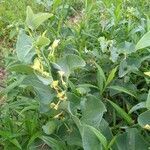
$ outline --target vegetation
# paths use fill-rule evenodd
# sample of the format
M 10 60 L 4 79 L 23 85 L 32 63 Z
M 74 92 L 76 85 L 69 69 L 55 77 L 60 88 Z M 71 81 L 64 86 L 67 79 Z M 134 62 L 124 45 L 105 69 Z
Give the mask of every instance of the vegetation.
M 7 73 L 1 73 L 2 75 L 7 74 L 7 79 L 4 80 L 0 89 L 0 149 L 9 150 L 84 150 L 148 150 L 150 146 L 150 75 L 150 7 L 149 0 L 134 0 L 130 1 L 126 0 L 38 0 L 34 1 L 20 0 L 6 0 L 0 2 L 0 25 L 1 29 L 0 33 L 1 53 L 0 67 L 3 67 Z

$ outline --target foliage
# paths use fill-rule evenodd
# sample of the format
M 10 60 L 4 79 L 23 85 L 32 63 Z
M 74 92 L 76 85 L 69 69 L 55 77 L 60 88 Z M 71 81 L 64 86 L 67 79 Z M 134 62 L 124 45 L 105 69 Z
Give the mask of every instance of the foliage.
M 18 26 L 17 37 L 14 34 L 15 51 L 13 55 L 5 60 L 6 68 L 8 72 L 7 87 L 0 92 L 0 149 L 11 150 L 51 149 L 58 150 L 128 150 L 147 150 L 150 146 L 149 132 L 150 128 L 150 66 L 150 43 L 150 32 L 148 6 L 148 0 L 131 1 L 133 2 L 117 0 L 113 1 L 107 0 L 86 0 L 82 1 L 78 0 L 68 0 L 64 1 L 58 0 L 37 0 L 36 5 L 43 11 L 39 13 L 35 11 L 31 6 L 27 6 L 26 13 L 26 19 Z M 25 11 L 20 14 L 24 16 Z

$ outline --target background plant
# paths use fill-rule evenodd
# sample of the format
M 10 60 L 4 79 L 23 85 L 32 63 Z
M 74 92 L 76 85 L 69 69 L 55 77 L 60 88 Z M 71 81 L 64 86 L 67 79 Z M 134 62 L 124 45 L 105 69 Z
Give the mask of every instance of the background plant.
M 147 0 L 143 1 L 122 1 L 118 0 L 114 1 L 87 0 L 83 1 L 62 1 L 58 0 L 50 1 L 39 1 L 34 2 L 43 13 L 38 13 L 36 9 L 27 5 L 26 18 L 16 26 L 18 35 L 15 45 L 14 55 L 5 59 L 6 69 L 10 72 L 6 82 L 7 86 L 0 94 L 2 103 L 1 104 L 0 144 L 3 149 L 41 149 L 72 150 L 79 149 L 92 150 L 109 149 L 120 150 L 127 149 L 146 150 L 149 146 L 150 115 L 149 70 L 150 51 L 149 10 L 149 5 Z M 23 11 L 20 16 L 25 16 Z M 14 34 L 14 42 L 16 39 Z

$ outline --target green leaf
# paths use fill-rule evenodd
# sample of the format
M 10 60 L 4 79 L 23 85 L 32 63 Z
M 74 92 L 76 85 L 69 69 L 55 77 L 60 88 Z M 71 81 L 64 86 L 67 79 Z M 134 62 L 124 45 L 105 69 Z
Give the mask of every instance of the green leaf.
M 26 34 L 24 30 L 20 30 L 18 37 L 16 46 L 16 50 L 17 56 L 19 61 L 29 64 L 32 62 L 32 59 L 35 54 L 35 50 L 33 46 L 33 40 Z
M 104 86 L 105 86 L 106 78 L 102 68 L 96 63 L 95 64 L 98 70 L 97 71 L 97 78 L 98 86 L 100 89 L 100 93 L 102 94 Z
M 87 99 L 83 99 L 82 104 L 82 109 L 81 107 L 82 113 L 82 117 L 81 119 L 83 123 L 96 127 L 98 127 L 100 123 L 103 116 L 104 112 L 106 112 L 106 110 L 105 106 L 101 100 L 96 98 L 96 97 L 92 95 L 89 95 L 85 98 Z
M 135 45 L 133 43 L 125 41 L 126 42 L 123 42 L 120 44 L 119 45 L 117 48 L 118 53 L 121 54 L 130 54 L 134 52 L 135 52 Z
M 18 148 L 22 150 L 21 146 L 18 141 L 17 139 L 10 139 L 9 141 L 12 143 Z
M 111 47 L 113 48 L 110 48 L 110 61 L 111 59 L 113 63 L 117 62 L 119 56 L 118 51 L 119 50 L 115 47 Z
M 150 130 L 150 110 L 149 110 L 147 111 L 146 111 L 138 116 L 138 123 L 141 127 L 146 129 L 149 130 Z
M 36 44 L 38 47 L 44 47 L 50 44 L 50 40 L 46 37 L 45 36 L 41 36 L 37 39 Z
M 78 128 L 82 137 L 82 141 L 84 150 L 103 150 L 102 145 L 102 144 L 105 145 L 106 148 L 107 142 L 107 141 L 104 135 L 98 130 L 93 127 L 86 124 L 84 123 L 86 122 L 82 122 L 82 124 L 78 117 L 72 114 L 71 109 L 69 104 L 69 108 L 68 108 L 73 120 L 74 120 L 74 121 Z M 93 101 L 95 101 L 94 98 Z
M 51 13 L 42 13 L 34 14 L 30 6 L 27 7 L 26 15 L 27 15 L 26 19 L 26 23 L 28 27 L 32 30 L 36 30 L 42 23 L 54 15 L 50 14 Z
M 123 87 L 119 86 L 109 86 L 108 88 L 110 89 L 117 90 L 117 91 L 125 93 L 136 98 L 136 95 L 134 93 L 127 89 Z
M 45 105 L 51 104 L 49 103 L 53 100 L 54 96 L 52 93 L 52 92 L 49 87 L 45 85 L 34 75 L 32 76 L 27 76 L 24 80 L 22 84 L 25 85 L 33 87 L 35 90 L 41 104 L 47 104 Z
M 126 113 L 123 109 L 113 102 L 109 100 L 108 101 L 114 108 L 117 112 L 127 123 L 131 125 L 133 122 L 132 118 Z
M 105 87 L 112 81 L 115 76 L 115 74 L 117 70 L 118 66 L 113 69 L 112 70 L 109 75 L 107 79 Z
M 8 68 L 9 71 L 13 71 L 19 73 L 32 74 L 34 73 L 34 71 L 30 66 L 22 64 L 15 64 L 17 65 L 13 65 Z
M 52 121 L 50 121 L 45 124 L 47 125 L 43 125 L 42 128 L 45 133 L 49 135 L 53 133 L 55 131 L 56 127 L 56 122 Z
M 125 59 L 122 61 L 121 62 L 119 66 L 119 77 L 121 78 L 125 76 L 129 71 L 130 73 L 130 68 L 128 64 L 127 63 L 126 59 Z
M 142 49 L 150 46 L 150 31 L 146 33 L 138 42 L 136 46 L 136 50 Z
M 86 64 L 84 60 L 80 57 L 76 55 L 72 54 L 71 54 L 69 55 L 68 55 L 59 60 L 57 64 L 60 66 L 61 71 L 65 72 L 65 75 L 68 76 L 72 73 L 75 69 L 84 67 Z
M 150 89 L 147 97 L 146 104 L 147 109 L 149 109 L 150 111 Z
M 135 111 L 139 109 L 145 108 L 146 106 L 145 102 L 141 102 L 137 104 L 130 109 L 129 114 L 130 114 Z
M 0 130 L 0 136 L 4 138 L 6 140 L 7 140 L 17 147 L 17 148 L 22 149 L 21 146 L 16 138 L 15 137 L 14 139 L 15 135 L 9 131 L 4 131 Z
M 80 147 L 82 147 L 82 139 L 79 131 L 77 127 L 73 125 L 72 127 L 72 131 L 71 132 L 67 132 L 66 135 L 65 134 L 67 144 L 72 146 L 76 148 L 79 146 Z
M 83 149 L 86 150 L 103 150 L 102 145 L 97 137 L 94 132 L 85 125 L 86 126 L 83 126 L 81 134 L 82 136 Z
M 99 90 L 99 88 L 98 87 L 91 84 L 79 84 L 78 87 L 87 88 L 91 88 Z
M 51 84 L 53 80 L 52 76 L 43 76 L 37 72 L 36 71 L 34 72 L 37 77 L 40 81 L 43 81 L 41 82 L 45 85 L 50 85 Z
M 114 144 L 116 140 L 117 136 L 115 135 L 111 140 L 108 145 L 108 149 L 111 149 Z M 115 146 L 116 146 L 116 145 L 115 144 Z
M 100 142 L 101 144 L 102 142 L 102 144 L 106 150 L 107 147 L 107 143 L 108 144 L 107 140 L 103 134 L 95 128 L 91 126 L 87 126 L 96 136 Z
M 118 150 L 148 150 L 148 145 L 144 140 L 137 129 L 136 128 L 132 128 L 130 129 L 126 129 L 128 130 L 124 133 L 119 135 L 116 140 L 116 144 L 118 148 Z
M 30 105 L 32 106 L 27 106 L 19 112 L 19 115 L 21 115 L 25 112 L 31 110 L 37 110 L 39 106 L 37 105 Z
M 36 133 L 32 135 L 28 143 L 27 148 L 29 149 L 31 148 L 29 148 L 31 144 L 35 141 L 35 139 L 39 138 L 41 136 L 39 132 L 36 132 Z
M 105 137 L 106 137 L 107 141 L 110 141 L 113 137 L 113 133 L 112 135 L 111 128 L 110 129 L 109 124 L 106 120 L 102 118 L 101 122 L 100 123 L 99 128 L 98 128 Z
M 0 92 L 0 96 L 2 96 L 8 93 L 16 87 L 20 85 L 23 81 L 25 78 L 25 76 L 22 76 L 21 78 L 11 84 L 3 90 Z
M 127 58 L 122 60 L 119 67 L 119 77 L 121 78 L 125 76 L 127 74 L 133 72 L 137 72 L 140 66 L 141 66 L 142 60 L 143 62 L 145 58 L 143 56 L 142 58 L 139 56 L 135 56 L 137 57 L 129 56 L 131 57 L 127 57 Z
M 66 150 L 67 149 L 65 145 L 66 144 L 64 144 L 61 142 L 49 136 L 41 136 L 40 139 L 44 141 L 51 149 L 56 150 Z
M 97 40 L 100 42 L 101 49 L 103 53 L 105 53 L 109 50 L 108 49 L 107 46 L 108 48 L 108 43 L 107 39 L 104 38 L 106 37 L 101 37 Z

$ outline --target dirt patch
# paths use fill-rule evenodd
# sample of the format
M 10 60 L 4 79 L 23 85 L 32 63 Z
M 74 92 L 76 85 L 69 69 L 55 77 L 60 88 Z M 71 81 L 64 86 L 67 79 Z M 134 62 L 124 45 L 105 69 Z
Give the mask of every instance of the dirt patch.
M 6 77 L 6 73 L 4 68 L 0 67 L 0 89 L 3 88 L 4 88 L 4 80 Z
M 69 18 L 67 22 L 67 23 L 69 26 L 73 26 L 76 25 L 82 21 L 83 17 L 83 13 L 81 12 L 79 12 Z

